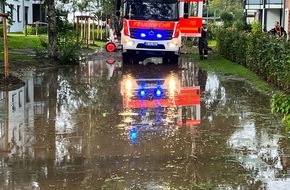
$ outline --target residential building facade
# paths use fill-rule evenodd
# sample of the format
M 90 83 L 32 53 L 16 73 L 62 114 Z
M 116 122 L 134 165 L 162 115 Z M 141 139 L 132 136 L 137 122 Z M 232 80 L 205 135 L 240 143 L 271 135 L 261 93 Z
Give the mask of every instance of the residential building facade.
M 284 0 L 245 0 L 244 3 L 244 7 L 245 15 L 247 19 L 248 22 L 255 20 L 261 23 L 264 31 L 268 31 L 274 28 L 274 24 L 276 20 L 277 21 L 283 26 L 285 26 L 285 14 L 284 10 L 285 8 L 285 3 Z M 285 0 L 285 1 L 289 1 L 290 0 Z M 285 29 L 289 30 L 288 29 L 284 27 Z
M 32 22 L 32 0 L 7 0 L 6 3 L 8 5 L 4 5 L 2 11 L 4 13 L 10 13 L 11 15 L 11 24 L 8 25 L 8 32 L 23 32 L 23 30 L 27 24 L 31 24 Z

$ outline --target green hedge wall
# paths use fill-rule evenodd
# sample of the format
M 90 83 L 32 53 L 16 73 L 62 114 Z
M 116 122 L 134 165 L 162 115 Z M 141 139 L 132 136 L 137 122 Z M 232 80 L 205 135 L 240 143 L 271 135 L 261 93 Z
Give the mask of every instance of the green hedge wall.
M 266 33 L 259 32 L 259 33 L 248 33 L 232 28 L 220 28 L 217 32 L 216 36 L 217 40 L 217 46 L 219 53 L 227 59 L 239 64 L 244 65 L 267 81 L 275 85 L 281 89 L 289 93 L 290 91 L 290 42 L 285 40 L 284 38 L 279 38 Z

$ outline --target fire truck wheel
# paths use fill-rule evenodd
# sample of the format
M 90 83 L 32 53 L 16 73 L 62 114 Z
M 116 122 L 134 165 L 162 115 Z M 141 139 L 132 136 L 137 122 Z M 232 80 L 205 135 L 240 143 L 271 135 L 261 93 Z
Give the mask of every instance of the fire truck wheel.
M 112 42 L 108 42 L 105 47 L 107 52 L 114 52 L 116 49 L 116 45 Z

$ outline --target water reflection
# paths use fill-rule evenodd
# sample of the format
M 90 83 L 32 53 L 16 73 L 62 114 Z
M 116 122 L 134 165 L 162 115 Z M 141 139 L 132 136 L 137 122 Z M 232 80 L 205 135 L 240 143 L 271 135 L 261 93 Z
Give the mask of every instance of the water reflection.
M 129 133 L 129 136 L 133 144 L 138 143 L 137 139 L 149 137 L 148 132 L 154 132 L 154 136 L 159 137 L 163 135 L 167 138 L 174 136 L 179 127 L 184 126 L 198 126 L 200 123 L 200 86 L 195 86 L 194 81 L 197 82 L 194 73 L 192 77 L 191 68 L 185 67 L 189 65 L 184 64 L 181 69 L 177 64 L 169 66 L 170 65 L 160 65 L 158 61 L 153 62 L 151 57 L 149 61 L 145 60 L 143 65 L 130 65 L 130 67 L 124 65 L 123 70 L 124 75 L 121 84 L 121 92 L 123 99 L 123 104 L 124 112 L 120 114 L 124 116 L 123 124 L 119 126 L 126 126 Z M 156 70 L 164 70 L 161 73 Z M 146 133 L 143 135 L 140 133 Z
M 250 87 L 245 81 L 233 78 L 219 78 L 216 74 L 203 71 L 192 61 L 182 57 L 179 64 L 155 64 L 152 60 L 139 65 L 123 65 L 118 61 L 87 61 L 80 66 L 26 73 L 26 86 L 7 92 L 0 92 L 0 121 L 1 127 L 0 182 L 2 189 L 171 189 L 277 189 L 284 189 L 289 183 L 289 151 L 288 140 L 282 136 L 277 128 L 277 121 L 271 116 L 266 97 Z M 121 83 L 129 75 L 140 83 L 149 81 L 153 84 L 143 86 L 147 91 L 141 92 L 139 87 L 135 88 L 135 92 L 126 97 Z M 170 94 L 169 86 L 163 81 L 173 76 L 177 79 L 174 93 Z

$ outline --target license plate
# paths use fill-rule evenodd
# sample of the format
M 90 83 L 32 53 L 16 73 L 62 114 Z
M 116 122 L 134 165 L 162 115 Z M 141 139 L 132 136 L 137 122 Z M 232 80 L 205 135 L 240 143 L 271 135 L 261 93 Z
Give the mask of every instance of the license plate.
M 148 46 L 157 46 L 159 44 L 156 42 L 145 42 L 145 45 Z

